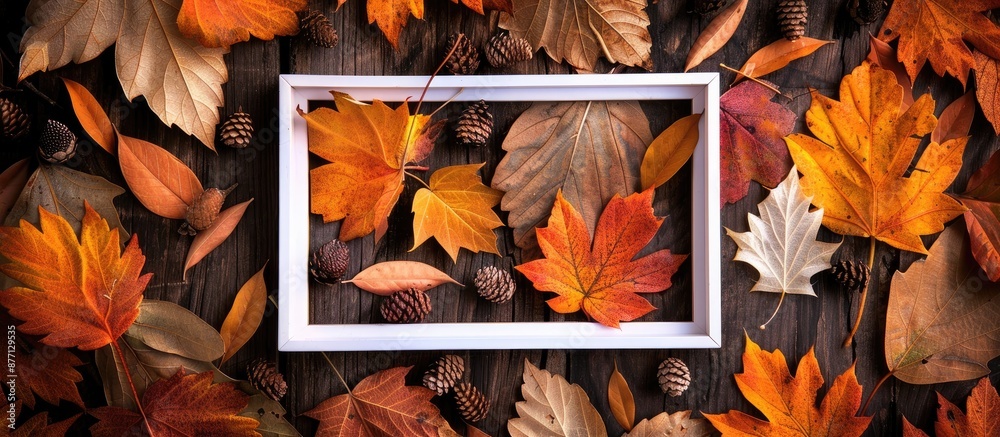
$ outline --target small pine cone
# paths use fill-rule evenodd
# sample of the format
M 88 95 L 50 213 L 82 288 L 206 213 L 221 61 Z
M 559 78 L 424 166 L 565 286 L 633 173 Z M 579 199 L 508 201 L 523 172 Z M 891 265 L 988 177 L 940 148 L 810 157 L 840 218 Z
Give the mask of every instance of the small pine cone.
M 478 68 L 480 61 L 480 56 L 479 51 L 467 36 L 461 33 L 457 33 L 450 36 L 447 42 L 447 49 L 446 53 L 451 52 L 454 47 L 454 51 L 445 63 L 446 68 L 453 74 L 458 75 L 473 75 Z
M 77 138 L 66 125 L 58 121 L 49 119 L 39 138 L 39 155 L 45 160 L 54 164 L 60 164 L 66 162 L 74 156 L 77 148 Z
M 426 293 L 418 289 L 410 288 L 393 294 L 382 302 L 380 308 L 381 314 L 386 321 L 392 323 L 414 323 L 422 321 L 431 310 L 431 299 Z
M 268 362 L 258 359 L 250 363 L 247 368 L 248 381 L 256 388 L 273 400 L 279 402 L 284 396 L 287 390 L 287 386 L 282 374 L 278 372 L 274 363 Z
M 5 139 L 10 140 L 18 139 L 28 133 L 30 129 L 30 119 L 24 112 L 21 107 L 12 101 L 5 98 L 0 98 L 0 126 L 2 126 L 2 134 Z
M 329 20 L 324 14 L 319 11 L 310 9 L 298 13 L 300 20 L 300 34 L 304 36 L 308 41 L 317 46 L 328 48 L 333 48 L 339 43 L 339 36 Z
M 251 142 L 254 132 L 253 123 L 249 114 L 242 112 L 241 106 L 237 111 L 228 117 L 220 127 L 220 141 L 225 145 L 229 147 L 242 149 L 248 146 Z
M 780 30 L 786 39 L 793 41 L 805 35 L 805 30 L 808 18 L 807 5 L 805 0 L 781 0 L 777 7 L 777 19 Z
M 870 278 L 870 270 L 867 264 L 863 263 L 857 263 L 851 260 L 840 260 L 831 269 L 832 274 L 836 280 L 850 291 L 863 291 L 868 285 Z
M 712 13 L 720 9 L 727 4 L 727 0 L 689 0 L 689 12 L 704 15 Z
M 478 147 L 484 146 L 491 135 L 493 126 L 493 116 L 489 111 L 489 107 L 485 101 L 481 100 L 466 108 L 462 113 L 459 118 L 456 130 L 456 137 L 459 143 L 466 146 L 472 145 Z
M 887 0 L 851 0 L 848 4 L 849 12 L 851 16 L 858 24 L 865 25 L 870 24 L 878 20 L 885 14 L 887 7 Z
M 507 33 L 499 33 L 491 38 L 484 48 L 486 58 L 492 67 L 501 68 L 505 68 L 516 63 L 531 59 L 534 51 L 529 41 L 523 38 L 516 38 Z
M 457 408 L 464 419 L 469 422 L 477 422 L 483 420 L 488 414 L 490 405 L 490 401 L 483 395 L 481 391 L 470 383 L 463 382 L 455 387 L 455 400 Z
M 464 361 L 460 356 L 454 355 L 446 355 L 436 360 L 430 367 L 423 376 L 423 385 L 429 389 L 436 392 L 437 396 L 442 396 L 450 391 L 457 381 L 461 379 L 464 373 Z
M 658 368 L 657 377 L 660 386 L 663 392 L 673 397 L 679 396 L 688 389 L 691 381 L 690 371 L 684 362 L 677 358 L 668 358 L 661 363 Z
M 515 290 L 515 282 L 508 271 L 499 269 L 494 266 L 488 266 L 478 270 L 475 278 L 474 283 L 480 296 L 492 302 L 499 304 L 505 303 L 511 299 Z
M 183 235 L 196 235 L 198 231 L 204 230 L 210 227 L 215 221 L 219 214 L 227 196 L 236 187 L 236 183 L 223 191 L 216 188 L 211 188 L 207 189 L 197 196 L 192 203 L 187 209 L 186 217 L 186 221 L 178 231 Z
M 313 253 L 310 262 L 310 271 L 315 280 L 324 284 L 333 284 L 340 280 L 345 274 L 349 263 L 350 253 L 347 245 L 338 239 L 332 239 Z

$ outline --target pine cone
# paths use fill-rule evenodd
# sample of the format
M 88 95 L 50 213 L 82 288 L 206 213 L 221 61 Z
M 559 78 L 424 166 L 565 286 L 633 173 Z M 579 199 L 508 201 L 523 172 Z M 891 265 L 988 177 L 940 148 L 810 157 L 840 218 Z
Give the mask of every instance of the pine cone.
M 851 16 L 858 24 L 865 25 L 870 24 L 880 19 L 885 13 L 888 5 L 886 0 L 851 0 L 848 5 L 849 12 Z
M 808 18 L 807 5 L 805 0 L 781 0 L 777 7 L 777 19 L 780 30 L 786 39 L 793 41 L 804 35 Z
M 431 299 L 426 293 L 418 289 L 413 288 L 402 291 L 393 294 L 381 302 L 380 311 L 383 317 L 387 322 L 394 323 L 413 323 L 422 321 L 431 310 Z
M 486 58 L 492 67 L 501 68 L 505 68 L 515 63 L 525 61 L 531 59 L 534 51 L 529 41 L 523 38 L 516 38 L 507 33 L 499 33 L 491 38 L 484 48 Z
M 515 282 L 508 271 L 499 269 L 494 266 L 487 266 L 478 270 L 475 278 L 474 283 L 480 296 L 492 302 L 499 304 L 505 303 L 511 299 L 515 290 Z
M 429 389 L 436 392 L 438 396 L 442 396 L 450 391 L 457 381 L 461 379 L 464 373 L 464 361 L 460 356 L 454 355 L 446 355 L 436 360 L 430 367 L 423 376 L 423 385 Z
M 216 188 L 211 188 L 207 189 L 198 195 L 187 209 L 186 218 L 186 222 L 178 229 L 179 234 L 192 236 L 197 234 L 197 232 L 209 228 L 214 222 L 218 216 L 228 194 L 235 189 L 236 183 L 223 191 Z
M 493 123 L 493 115 L 489 112 L 489 108 L 485 101 L 481 100 L 473 104 L 464 110 L 460 116 L 456 130 L 456 137 L 459 143 L 467 146 L 471 145 L 479 147 L 484 146 L 492 133 Z
M 454 47 L 454 51 L 445 63 L 446 68 L 453 74 L 458 75 L 469 75 L 474 74 L 478 67 L 480 62 L 480 56 L 479 51 L 467 36 L 461 33 L 457 33 L 450 36 L 447 42 L 447 48 L 446 53 L 451 52 Z
M 460 413 L 465 420 L 471 422 L 477 422 L 482 420 L 488 415 L 490 404 L 489 400 L 482 394 L 482 392 L 470 383 L 463 382 L 455 387 L 455 399 L 456 405 Z
M 831 269 L 832 274 L 836 280 L 850 291 L 862 292 L 867 286 L 870 279 L 870 270 L 866 263 L 857 263 L 851 260 L 840 260 Z
M 339 40 L 338 34 L 327 17 L 319 11 L 310 9 L 298 13 L 300 20 L 300 34 L 304 36 L 308 41 L 317 46 L 328 48 L 334 47 L 338 44 Z
M 268 362 L 258 359 L 250 363 L 247 368 L 248 382 L 267 396 L 275 401 L 280 401 L 286 393 L 287 389 L 286 383 L 282 375 L 278 372 L 274 363 Z
M 727 4 L 727 0 L 689 0 L 689 12 L 704 15 L 712 13 L 720 9 Z
M 30 129 L 30 118 L 23 111 L 20 106 L 8 99 L 4 98 L 0 98 L 0 126 L 2 126 L 2 134 L 4 139 L 11 140 L 17 139 L 28 133 Z
M 220 131 L 220 141 L 225 145 L 229 147 L 242 149 L 248 146 L 251 142 L 254 131 L 252 120 L 249 114 L 242 112 L 242 106 L 237 111 L 228 117 L 221 126 Z
M 54 164 L 60 164 L 65 162 L 72 158 L 75 154 L 77 146 L 77 138 L 66 125 L 58 121 L 49 119 L 39 138 L 39 155 L 45 160 Z
M 677 358 L 668 358 L 659 365 L 657 376 L 659 384 L 663 392 L 673 397 L 679 396 L 688 389 L 691 381 L 690 371 L 684 362 Z
M 347 245 L 338 239 L 332 239 L 313 253 L 310 263 L 310 271 L 315 280 L 324 284 L 333 284 L 340 280 L 345 274 L 349 263 L 350 253 Z

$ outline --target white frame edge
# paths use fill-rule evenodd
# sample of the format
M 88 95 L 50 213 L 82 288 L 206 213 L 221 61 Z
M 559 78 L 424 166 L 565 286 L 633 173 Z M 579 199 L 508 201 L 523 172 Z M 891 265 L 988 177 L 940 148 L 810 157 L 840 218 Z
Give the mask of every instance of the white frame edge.
M 360 100 L 400 101 L 418 98 L 428 79 L 424 76 L 385 77 L 355 76 L 283 75 L 279 77 L 279 285 L 278 347 L 280 351 L 359 351 L 501 349 L 534 349 L 721 348 L 721 261 L 719 147 L 719 77 L 717 73 L 697 73 L 679 74 L 655 73 L 626 75 L 447 76 L 434 78 L 424 99 L 429 102 L 456 101 L 574 101 L 570 96 L 586 96 L 591 100 L 691 100 L 693 113 L 703 113 L 700 123 L 701 136 L 693 158 L 692 229 L 693 320 L 689 322 L 624 322 L 619 330 L 588 322 L 548 322 L 318 325 L 309 324 L 309 276 L 308 272 L 309 216 L 308 181 L 309 170 L 305 121 L 296 115 L 296 106 L 307 110 L 309 100 L 332 100 L 329 90 L 345 92 Z

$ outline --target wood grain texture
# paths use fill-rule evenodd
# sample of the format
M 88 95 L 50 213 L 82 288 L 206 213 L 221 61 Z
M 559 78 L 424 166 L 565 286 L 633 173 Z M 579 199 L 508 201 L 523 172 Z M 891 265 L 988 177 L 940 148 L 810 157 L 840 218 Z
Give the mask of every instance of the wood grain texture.
M 73 120 L 58 74 L 76 80 L 93 92 L 122 132 L 161 145 L 191 167 L 206 187 L 224 187 L 239 182 L 226 205 L 256 199 L 231 237 L 182 279 L 182 264 L 191 239 L 176 233 L 181 221 L 161 219 L 144 209 L 129 192 L 116 201 L 125 229 L 137 235 L 153 277 L 146 297 L 177 302 L 219 328 L 239 287 L 270 259 L 265 275 L 270 292 L 275 293 L 278 238 L 277 75 L 281 73 L 371 75 L 430 75 L 444 54 L 447 36 L 459 31 L 481 44 L 495 29 L 496 17 L 477 15 L 462 6 L 439 0 L 427 2 L 426 21 L 411 19 L 400 38 L 400 51 L 395 51 L 375 26 L 368 24 L 363 1 L 348 2 L 338 11 L 330 0 L 310 0 L 310 7 L 327 13 L 341 38 L 333 49 L 316 48 L 300 37 L 237 44 L 225 59 L 230 72 L 223 118 L 240 106 L 255 119 L 258 140 L 248 149 L 210 151 L 179 130 L 164 127 L 141 100 L 126 101 L 115 78 L 113 52 L 92 61 L 29 78 L 30 82 L 62 105 L 57 109 L 30 103 L 29 110 L 63 120 Z M 582 386 L 605 419 L 610 435 L 622 434 L 607 405 L 606 386 L 615 362 L 635 393 L 637 421 L 664 411 L 691 410 L 718 413 L 736 409 L 757 414 L 739 393 L 732 375 L 742 371 L 743 331 L 768 351 L 779 347 L 793 364 L 814 345 L 827 385 L 854 362 L 866 396 L 884 371 L 883 330 L 891 271 L 908 266 L 919 257 L 878 243 L 869 308 L 853 347 L 840 348 L 858 305 L 858 295 L 846 295 L 827 273 L 813 277 L 818 297 L 791 296 L 765 332 L 756 328 L 778 304 L 778 295 L 749 292 L 758 275 L 750 266 L 732 261 L 737 246 L 718 229 L 722 239 L 724 347 L 714 350 L 552 350 L 403 352 L 390 350 L 329 354 L 351 385 L 376 371 L 395 366 L 415 366 L 407 381 L 418 385 L 422 371 L 444 352 L 460 355 L 467 361 L 467 376 L 494 404 L 488 417 L 476 426 L 493 435 L 507 435 L 505 422 L 515 414 L 524 359 Z M 867 55 L 869 32 L 877 32 L 878 24 L 858 28 L 845 11 L 847 1 L 811 1 L 808 36 L 837 41 L 767 77 L 790 98 L 778 99 L 801 116 L 809 105 L 808 86 L 834 96 L 840 79 Z M 276 352 L 277 312 L 269 305 L 258 333 L 222 369 L 236 377 L 245 377 L 245 365 L 256 357 L 277 360 L 290 388 L 284 402 L 291 422 L 305 435 L 313 435 L 318 423 L 300 414 L 344 390 L 320 354 Z M 408 183 L 382 243 L 375 245 L 371 236 L 353 241 L 349 276 L 380 260 L 421 260 L 443 269 L 459 281 L 469 285 L 477 269 L 490 263 L 512 271 L 518 255 L 509 229 L 498 242 L 502 256 L 461 254 L 456 264 L 433 242 L 407 253 L 412 241 L 410 201 L 418 186 Z M 867 413 L 875 415 L 867 436 L 896 435 L 901 432 L 901 414 L 925 430 L 933 425 L 936 391 L 961 404 L 975 381 L 916 387 L 893 380 L 877 395 Z M 529 294 L 502 306 L 487 304 L 472 289 L 446 285 L 432 292 L 435 320 L 559 320 L 565 316 L 550 313 L 523 277 L 517 276 L 519 293 Z M 685 1 L 662 1 L 646 8 L 652 22 L 654 72 L 681 72 L 691 43 L 712 18 L 687 14 Z M 738 30 L 725 48 L 693 71 L 721 71 L 718 62 L 737 67 L 759 48 L 781 37 L 772 22 L 776 0 L 752 1 Z M 377 322 L 378 297 L 349 286 L 315 287 L 310 300 L 312 322 Z M 499 141 L 526 103 L 496 105 L 496 134 L 485 148 L 466 149 L 443 141 L 426 164 L 431 168 L 484 161 L 484 180 L 489 180 L 503 154 Z M 658 213 L 671 215 L 657 239 L 681 254 L 690 252 L 690 236 L 668 226 L 684 227 L 686 188 L 669 184 L 659 190 L 671 196 L 658 207 Z M 959 187 L 1000 145 L 988 122 L 977 112 L 962 171 L 953 186 Z M 658 363 L 671 356 L 683 359 L 691 370 L 693 381 L 688 392 L 674 399 L 661 393 L 655 378 Z M 78 168 L 125 186 L 116 160 L 94 145 L 81 145 Z M 754 182 L 747 197 L 722 209 L 722 225 L 739 232 L 748 231 L 746 217 L 768 193 Z M 555 64 L 542 52 L 532 60 L 500 72 L 483 63 L 479 74 L 550 74 L 571 72 L 567 66 Z M 939 111 L 963 92 L 956 80 L 940 80 L 925 70 L 916 87 L 934 93 Z M 26 0 L 3 1 L 5 34 L 21 35 Z M 653 299 L 655 306 L 668 309 L 665 317 L 688 318 L 688 304 L 671 301 L 683 293 L 669 291 Z M 848 237 L 834 259 L 866 260 L 868 239 Z M 88 407 L 102 403 L 96 371 L 83 367 Z M 7 165 L 33 152 L 31 141 L 0 151 L 0 164 Z M 338 227 L 313 217 L 314 244 L 337 236 Z M 664 115 L 651 126 L 655 136 L 683 109 L 666 105 L 651 109 Z M 450 397 L 435 400 L 452 423 L 461 426 Z M 690 279 L 677 275 L 675 288 L 690 291 Z M 12 85 L 13 67 L 4 64 L 4 83 Z M 824 241 L 842 240 L 824 229 L 819 236 Z M 1 43 L 6 56 L 17 59 L 7 40 Z M 991 365 L 993 383 L 1000 382 L 996 359 Z M 735 75 L 722 72 L 723 92 Z M 462 105 L 453 105 L 443 113 L 455 117 Z M 602 61 L 596 71 L 608 71 L 610 66 Z M 677 179 L 690 179 L 689 167 Z M 21 101 L 35 99 L 26 92 Z M 796 131 L 805 129 L 800 119 Z

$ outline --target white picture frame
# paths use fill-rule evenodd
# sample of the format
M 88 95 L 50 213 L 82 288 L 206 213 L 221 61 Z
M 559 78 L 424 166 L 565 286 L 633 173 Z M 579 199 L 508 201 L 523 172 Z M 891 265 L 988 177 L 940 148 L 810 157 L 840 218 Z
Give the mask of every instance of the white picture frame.
M 331 90 L 344 92 L 363 102 L 375 99 L 390 102 L 418 99 L 429 78 L 425 76 L 384 77 L 362 76 L 283 75 L 279 79 L 279 268 L 278 343 L 279 351 L 373 351 L 497 349 L 660 349 L 719 348 L 721 344 L 721 285 L 719 140 L 719 77 L 717 73 L 653 74 L 628 74 L 468 76 L 438 76 L 431 82 L 425 98 L 426 102 L 461 101 L 508 101 L 649 100 L 691 100 L 691 113 L 701 113 L 699 142 L 693 155 L 692 208 L 692 320 L 684 322 L 623 322 L 619 330 L 591 322 L 431 323 L 411 324 L 309 324 L 309 189 L 309 158 L 306 123 L 296 112 L 297 106 L 307 110 L 310 101 L 332 100 Z

